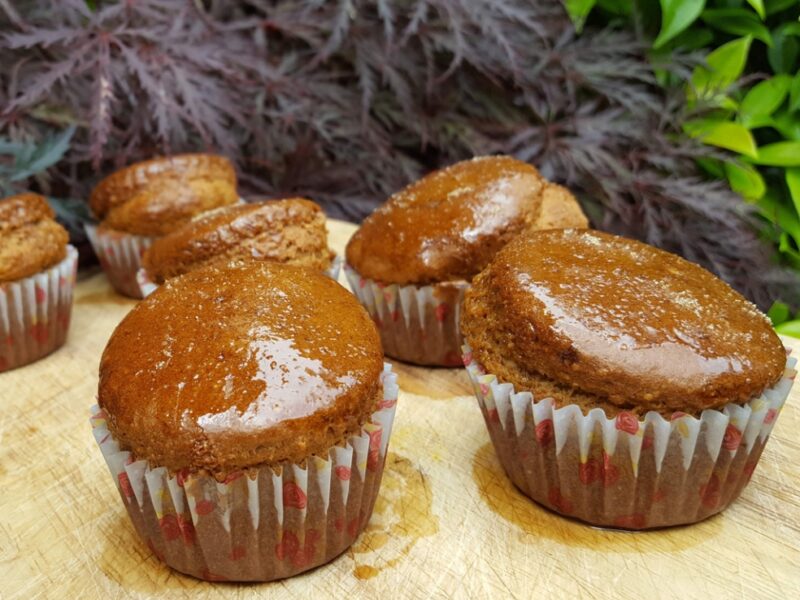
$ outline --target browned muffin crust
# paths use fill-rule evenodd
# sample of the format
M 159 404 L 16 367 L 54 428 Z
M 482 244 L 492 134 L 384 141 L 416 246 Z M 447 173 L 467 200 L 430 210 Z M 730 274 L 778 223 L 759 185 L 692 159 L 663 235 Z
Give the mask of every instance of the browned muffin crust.
M 0 283 L 14 281 L 25 278 L 45 270 L 57 264 L 65 258 L 69 239 L 67 231 L 55 221 L 55 214 L 43 196 L 30 193 L 8 196 L 0 201 Z
M 291 198 L 222 208 L 201 215 L 177 230 L 155 241 L 143 257 L 143 265 L 154 282 L 161 283 L 167 279 L 193 270 L 199 267 L 237 259 L 251 258 L 274 261 L 324 271 L 330 267 L 334 253 L 328 248 L 325 215 L 318 205 L 307 199 Z
M 155 159 L 137 163 L 114 173 L 100 182 L 91 193 L 90 204 L 93 212 L 103 227 L 138 235 L 151 236 L 161 236 L 183 225 L 196 215 L 214 208 L 235 204 L 238 200 L 235 171 L 230 161 L 220 156 L 201 154 L 188 154 Z
M 101 360 L 98 402 L 108 415 L 109 428 L 115 437 L 138 458 L 173 469 L 203 470 L 219 475 L 258 465 L 301 460 L 324 451 L 356 432 L 374 410 L 381 391 L 382 352 L 376 328 L 354 296 L 330 278 L 307 269 L 257 260 L 220 267 L 211 266 L 168 281 L 131 311 L 114 331 Z
M 467 290 L 461 321 L 462 333 L 487 371 L 543 398 L 551 395 L 559 405 L 577 402 L 585 408 L 611 406 L 641 414 L 653 409 L 666 416 L 678 411 L 694 414 L 732 402 L 743 404 L 773 385 L 785 370 L 785 350 L 767 318 L 737 292 L 702 268 L 679 257 L 636 241 L 589 230 L 551 230 L 524 234 L 503 249 Z
M 540 212 L 534 224 L 533 230 L 575 228 L 587 228 L 589 223 L 574 195 L 565 187 L 549 182 L 543 189 L 541 198 L 542 202 Z
M 397 193 L 369 216 L 347 244 L 346 259 L 362 276 L 382 282 L 402 284 L 414 283 L 423 284 L 448 280 L 469 279 L 486 265 L 492 256 L 516 234 L 532 225 L 539 213 L 544 180 L 534 167 L 509 157 L 491 156 L 464 161 L 434 172 L 413 183 Z
M 573 197 L 564 189 L 546 182 L 535 168 L 528 164 L 507 156 L 486 156 L 460 162 L 428 175 L 398 192 L 366 219 L 347 245 L 346 259 L 361 276 L 386 283 L 405 284 L 426 284 L 445 281 L 469 280 L 485 267 L 494 254 L 516 235 L 532 228 L 561 226 L 584 227 L 586 221 Z M 547 214 L 543 213 L 542 202 L 547 198 Z M 557 206 L 560 201 L 568 202 L 568 207 Z

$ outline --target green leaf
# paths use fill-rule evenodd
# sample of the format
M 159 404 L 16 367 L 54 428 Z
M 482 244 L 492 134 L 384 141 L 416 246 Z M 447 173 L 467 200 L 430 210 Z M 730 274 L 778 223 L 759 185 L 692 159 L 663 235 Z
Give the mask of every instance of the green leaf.
M 765 6 L 767 15 L 772 15 L 794 5 L 798 0 L 765 0 Z
M 787 168 L 785 174 L 785 178 L 789 192 L 797 214 L 800 215 L 800 168 Z
M 793 320 L 782 323 L 775 327 L 776 332 L 782 335 L 791 337 L 800 338 L 800 320 Z
M 702 11 L 705 5 L 705 0 L 660 0 L 662 12 L 662 20 L 660 32 L 653 45 L 654 48 L 659 48 L 688 27 L 695 21 Z
M 577 32 L 580 33 L 582 29 L 586 19 L 598 0 L 566 0 L 565 5 L 568 13 Z
M 763 0 L 747 0 L 748 4 L 750 4 L 757 13 L 759 17 L 763 20 L 766 18 L 766 13 L 764 5 Z
M 800 71 L 794 77 L 790 85 L 790 94 L 789 111 L 794 112 L 800 109 Z
M 757 169 L 750 165 L 742 163 L 725 162 L 725 174 L 732 189 L 747 200 L 752 201 L 760 199 L 764 194 L 766 190 L 766 185 L 763 178 Z
M 701 67 L 696 67 L 692 75 L 692 84 L 698 96 L 703 97 L 708 96 L 719 90 L 726 88 L 736 81 L 742 73 L 746 62 L 752 38 L 750 35 L 734 40 L 723 45 L 711 52 L 706 58 L 706 62 L 709 68 Z
M 73 125 L 46 139 L 38 147 L 31 146 L 31 150 L 25 149 L 16 156 L 15 167 L 16 173 L 9 179 L 13 181 L 21 181 L 31 176 L 46 170 L 60 160 L 69 147 L 70 141 L 76 129 Z
M 753 158 L 758 154 L 754 138 L 749 130 L 739 123 L 706 119 L 698 119 L 684 123 L 684 129 L 688 135 L 699 139 L 705 144 L 720 147 L 740 153 Z
M 713 177 L 717 179 L 722 179 L 726 176 L 721 161 L 712 158 L 698 157 L 695 162 L 705 171 Z
M 761 82 L 749 90 L 742 101 L 739 110 L 741 122 L 747 126 L 752 127 L 751 123 L 753 119 L 771 115 L 784 101 L 788 93 L 792 80 L 788 75 L 777 75 L 772 78 Z
M 795 211 L 783 201 L 776 199 L 773 191 L 768 191 L 757 203 L 760 214 L 769 221 L 777 225 L 782 231 L 779 237 L 779 250 L 791 259 L 798 253 L 792 246 L 788 236 L 791 236 L 795 241 L 795 246 L 800 240 L 800 219 Z
M 789 140 L 793 140 L 800 141 L 800 120 L 794 115 L 782 110 L 774 115 L 772 119 L 772 126 L 781 133 L 783 137 Z
M 630 16 L 633 8 L 632 3 L 633 0 L 598 0 L 597 4 L 603 9 L 613 14 L 621 16 Z
M 757 15 L 747 9 L 729 8 L 725 9 L 711 9 L 704 11 L 701 15 L 701 19 L 709 25 L 719 30 L 736 35 L 744 35 L 751 34 L 754 38 L 759 39 L 769 46 L 772 46 L 772 40 L 769 30 L 761 21 Z
M 714 38 L 714 32 L 701 24 L 696 27 L 692 27 L 684 31 L 677 36 L 673 38 L 667 47 L 673 47 L 685 50 L 697 50 L 710 46 Z
M 800 36 L 800 22 L 791 22 L 793 23 L 788 23 L 781 26 L 780 31 L 785 35 L 789 35 Z
M 762 165 L 784 167 L 800 166 L 800 141 L 784 141 L 771 144 L 758 148 L 756 157 L 751 162 Z
M 767 57 L 770 65 L 775 73 L 795 73 L 798 54 L 800 54 L 800 42 L 791 34 L 785 33 L 785 26 L 777 28 L 773 35 L 773 45 L 767 49 Z
M 772 322 L 773 326 L 776 326 L 790 319 L 791 315 L 788 305 L 779 301 L 775 301 L 767 312 L 767 315 Z

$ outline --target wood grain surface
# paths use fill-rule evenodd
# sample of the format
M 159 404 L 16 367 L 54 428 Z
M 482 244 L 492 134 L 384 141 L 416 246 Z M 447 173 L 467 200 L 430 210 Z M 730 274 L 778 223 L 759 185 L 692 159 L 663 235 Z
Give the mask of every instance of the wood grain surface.
M 112 329 L 135 303 L 113 293 L 102 273 L 80 280 L 68 345 L 40 362 L 0 376 L 0 597 L 5 598 L 320 598 L 484 598 L 488 597 L 691 598 L 800 598 L 800 390 L 796 386 L 779 419 L 750 485 L 729 510 L 695 526 L 641 533 L 598 530 L 557 516 L 529 501 L 512 487 L 499 465 L 463 370 L 431 370 L 396 363 L 402 391 L 381 494 L 368 530 L 345 555 L 314 571 L 285 581 L 255 585 L 211 584 L 176 573 L 159 562 L 136 536 L 90 431 L 88 408 L 94 402 L 99 358 Z M 340 252 L 354 227 L 331 221 L 331 244 Z

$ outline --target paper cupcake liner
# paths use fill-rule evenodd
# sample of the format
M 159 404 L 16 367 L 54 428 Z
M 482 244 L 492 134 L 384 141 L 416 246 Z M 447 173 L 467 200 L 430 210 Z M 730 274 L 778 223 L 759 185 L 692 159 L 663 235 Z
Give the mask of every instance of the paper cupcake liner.
M 141 236 L 113 230 L 103 229 L 91 224 L 86 224 L 85 228 L 87 236 L 100 263 L 113 288 L 119 293 L 129 297 L 139 299 L 143 297 L 137 281 L 137 273 L 141 266 L 141 257 L 144 252 L 157 238 L 153 237 Z
M 139 289 L 140 298 L 145 298 L 155 291 L 158 287 L 157 283 L 153 282 L 146 270 L 142 267 L 137 271 L 136 278 Z M 324 273 L 337 282 L 343 261 L 341 257 L 336 255 L 333 260 L 330 267 Z
M 552 399 L 536 400 L 530 392 L 515 390 L 513 384 L 500 382 L 495 375 L 485 373 L 465 343 L 464 362 L 500 462 L 514 485 L 535 501 L 559 513 L 601 526 L 629 529 L 643 529 L 693 523 L 720 512 L 738 497 L 750 478 L 793 383 L 796 359 L 789 358 L 782 380 L 746 405 L 728 404 L 720 410 L 704 410 L 699 418 L 676 411 L 669 420 L 652 411 L 641 418 L 624 411 L 609 419 L 600 407 L 584 414 L 576 404 L 555 408 Z
M 67 246 L 67 255 L 61 262 L 47 270 L 29 277 L 11 283 L 0 283 L 0 372 L 29 364 L 49 354 L 64 344 L 69 329 L 78 259 L 78 252 L 73 246 Z
M 330 448 L 326 457 L 313 457 L 300 464 L 287 463 L 277 467 L 265 466 L 231 474 L 222 484 L 212 476 L 182 473 L 171 474 L 165 467 L 154 467 L 122 450 L 107 428 L 105 412 L 94 405 L 91 420 L 94 435 L 138 534 L 158 558 L 176 570 L 205 580 L 267 581 L 291 576 L 328 562 L 351 545 L 369 521 L 379 489 L 398 396 L 396 377 L 387 363 L 382 374 L 384 399 L 359 433 L 343 445 Z
M 462 339 L 459 326 L 459 317 L 464 294 L 469 285 L 467 282 L 444 282 L 425 286 L 386 284 L 362 277 L 349 265 L 345 263 L 345 273 L 352 291 L 367 310 L 379 329 L 385 354 L 393 358 L 420 365 L 435 366 L 462 366 L 461 353 Z

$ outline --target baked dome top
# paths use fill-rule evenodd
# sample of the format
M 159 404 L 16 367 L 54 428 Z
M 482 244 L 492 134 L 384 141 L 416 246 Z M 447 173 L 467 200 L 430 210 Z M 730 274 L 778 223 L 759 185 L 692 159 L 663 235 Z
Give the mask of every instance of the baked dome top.
M 153 159 L 133 164 L 114 173 L 102 180 L 91 193 L 90 204 L 95 217 L 101 220 L 104 227 L 139 235 L 154 236 L 163 235 L 179 227 L 201 212 L 238 202 L 235 171 L 230 161 L 223 157 L 209 154 L 185 154 Z
M 200 269 L 166 282 L 127 315 L 112 335 L 100 363 L 99 405 L 106 410 L 113 435 L 138 458 L 172 469 L 204 470 L 217 474 L 266 463 L 297 462 L 328 449 L 356 432 L 374 410 L 381 391 L 382 350 L 375 326 L 353 295 L 329 278 L 307 269 L 257 261 Z
M 319 205 L 300 197 L 224 207 L 200 215 L 182 227 L 156 240 L 143 256 L 143 266 L 157 283 L 208 264 L 240 258 L 254 258 L 307 267 L 322 271 L 330 267 L 334 253 L 328 248 L 325 216 Z
M 515 235 L 533 225 L 539 214 L 541 203 L 540 195 L 546 183 L 535 168 L 524 162 L 505 156 L 486 156 L 460 162 L 429 174 L 398 192 L 366 218 L 347 246 L 347 261 L 362 276 L 382 282 L 402 284 L 414 283 L 421 284 L 452 280 L 469 280 L 487 264 L 493 255 Z
M 679 257 L 640 242 L 591 230 L 551 230 L 524 234 L 504 248 L 467 291 L 461 325 L 466 339 L 489 372 L 516 372 L 544 378 L 557 385 L 637 413 L 653 410 L 666 414 L 679 411 L 696 414 L 706 408 L 718 408 L 730 402 L 745 403 L 778 380 L 785 368 L 786 354 L 768 319 L 743 297 L 706 270 Z
M 55 221 L 55 213 L 43 196 L 31 193 L 24 193 L 7 197 L 0 200 L 0 283 L 14 281 L 28 277 L 52 267 L 65 258 L 69 239 L 67 231 Z

